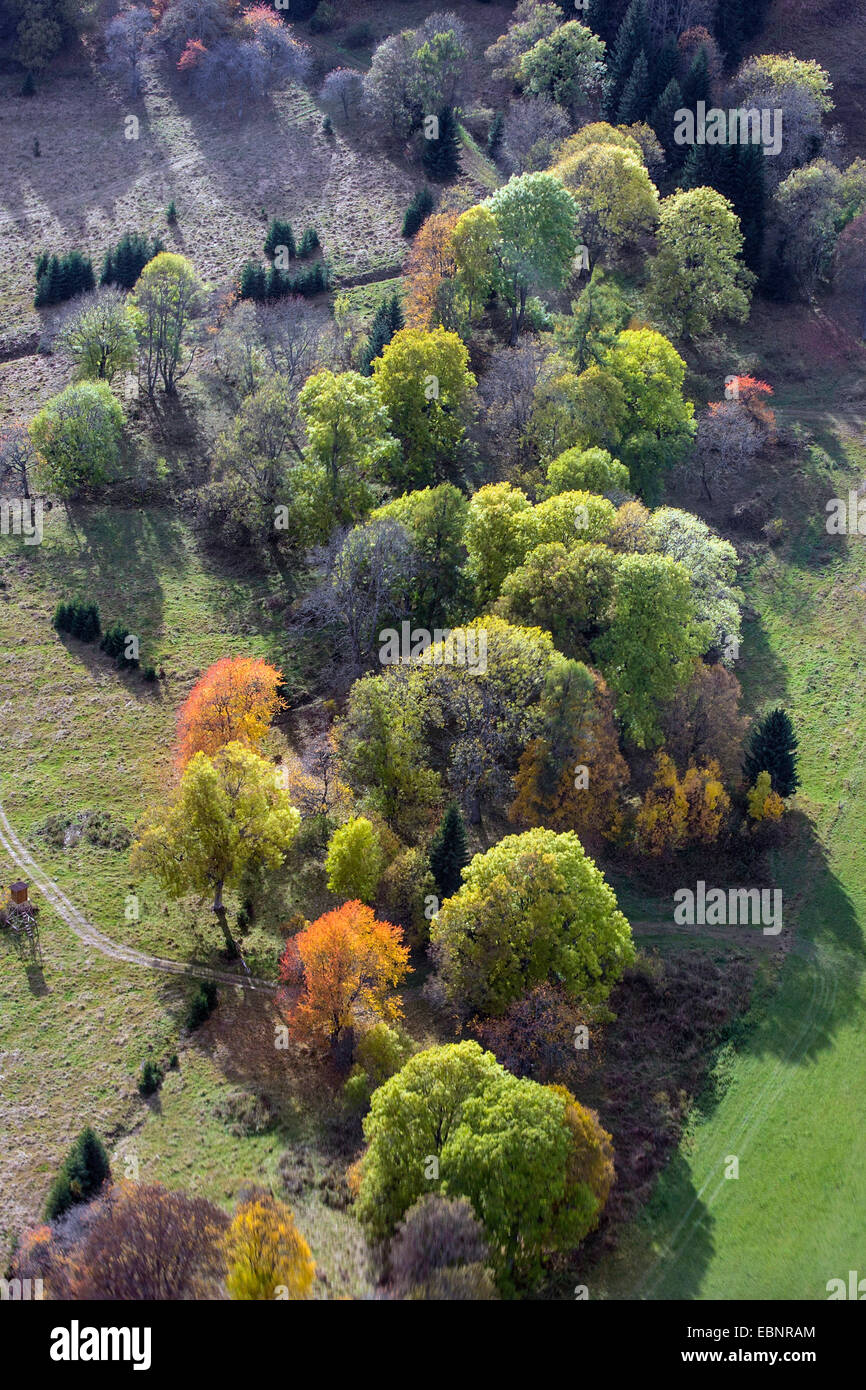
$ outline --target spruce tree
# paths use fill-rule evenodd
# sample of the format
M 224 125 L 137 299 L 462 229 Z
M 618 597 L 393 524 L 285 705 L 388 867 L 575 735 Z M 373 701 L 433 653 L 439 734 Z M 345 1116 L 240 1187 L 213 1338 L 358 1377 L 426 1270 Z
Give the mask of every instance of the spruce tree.
M 711 100 L 709 67 L 706 49 L 702 45 L 695 54 L 689 69 L 682 83 L 683 101 L 684 106 L 695 111 L 700 100 L 709 105 Z
M 647 113 L 651 94 L 650 90 L 649 69 L 646 53 L 642 49 L 638 54 L 631 73 L 622 95 L 617 111 L 617 123 L 626 125 L 642 121 Z
M 403 329 L 405 325 L 405 319 L 402 306 L 399 296 L 395 290 L 387 304 L 387 320 L 393 334 Z
M 442 901 L 457 892 L 462 883 L 461 870 L 469 861 L 468 845 L 463 817 L 457 804 L 452 802 L 447 809 L 432 841 L 429 856 L 431 869 Z
M 675 39 L 669 35 L 651 65 L 650 72 L 650 85 L 653 99 L 657 102 L 672 79 L 676 77 L 679 64 L 679 50 Z
M 607 66 L 609 84 L 605 104 L 606 114 L 610 117 L 615 116 L 627 83 L 633 70 L 635 62 L 640 52 L 648 53 L 651 49 L 648 19 L 644 0 L 632 0 L 620 26 Z
M 110 1175 L 110 1166 L 105 1148 L 90 1126 L 87 1126 L 74 1142 L 50 1190 L 46 1205 L 45 1215 L 47 1220 L 56 1219 L 76 1203 L 89 1201 Z
M 452 107 L 443 107 L 438 114 L 438 138 L 424 141 L 422 160 L 425 171 L 430 178 L 443 183 L 458 174 L 460 167 L 460 146 L 456 119 Z
M 761 144 L 746 144 L 734 147 L 734 185 L 729 195 L 740 218 L 742 232 L 744 237 L 743 258 L 746 265 L 756 273 L 761 267 L 765 230 L 766 208 L 765 157 Z
M 762 717 L 753 729 L 745 759 L 744 768 L 749 785 L 753 785 L 761 771 L 769 772 L 773 790 L 783 797 L 790 796 L 800 784 L 797 768 L 797 753 L 798 743 L 790 716 L 782 707 L 777 707 Z
M 652 114 L 650 122 L 671 166 L 676 167 L 682 162 L 686 152 L 686 146 L 677 144 L 674 137 L 676 126 L 676 111 L 683 109 L 683 98 L 681 89 L 677 80 L 673 78 L 667 84 Z

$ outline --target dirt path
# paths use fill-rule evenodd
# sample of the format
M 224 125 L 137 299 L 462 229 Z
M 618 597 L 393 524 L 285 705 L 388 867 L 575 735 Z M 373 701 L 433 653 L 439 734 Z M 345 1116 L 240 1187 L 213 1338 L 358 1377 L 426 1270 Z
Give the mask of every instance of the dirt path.
M 16 834 L 0 803 L 0 845 L 12 861 L 36 886 L 62 919 L 82 942 L 112 960 L 189 978 L 241 986 L 248 989 L 274 992 L 276 985 L 251 975 L 217 970 L 148 954 L 113 940 L 89 922 L 69 900 L 58 885 L 36 862 Z

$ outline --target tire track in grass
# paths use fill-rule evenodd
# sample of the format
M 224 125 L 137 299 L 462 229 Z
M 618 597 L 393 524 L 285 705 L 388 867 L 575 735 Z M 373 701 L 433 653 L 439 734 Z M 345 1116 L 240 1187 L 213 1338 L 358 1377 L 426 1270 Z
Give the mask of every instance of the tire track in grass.
M 81 912 L 72 904 L 58 884 L 39 866 L 17 835 L 0 802 L 0 845 L 15 865 L 31 879 L 64 922 L 83 943 L 112 960 L 191 979 L 197 979 L 238 986 L 255 991 L 275 992 L 277 985 L 247 973 L 243 975 L 173 960 L 149 954 L 115 941 L 87 920 Z

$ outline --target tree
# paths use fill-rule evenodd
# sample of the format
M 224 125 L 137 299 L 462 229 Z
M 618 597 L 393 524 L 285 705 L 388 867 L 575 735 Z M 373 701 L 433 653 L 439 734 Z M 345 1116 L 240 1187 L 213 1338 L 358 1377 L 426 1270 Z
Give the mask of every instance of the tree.
M 554 322 L 554 333 L 560 352 L 572 361 L 581 373 L 590 365 L 599 363 L 607 349 L 612 346 L 619 332 L 625 328 L 631 316 L 629 305 L 617 283 L 605 275 L 597 262 L 589 279 L 576 301 L 572 301 L 570 316 L 557 316 Z
M 650 121 L 663 149 L 668 164 L 674 169 L 682 162 L 683 147 L 677 144 L 674 138 L 677 112 L 683 109 L 684 105 L 683 93 L 676 78 L 672 78 L 666 86 L 652 112 Z
M 276 376 L 268 379 L 245 397 L 229 431 L 219 437 L 215 454 L 216 472 L 232 474 L 241 480 L 250 514 L 248 520 L 254 529 L 273 538 L 278 504 L 288 505 L 292 492 L 288 461 L 302 459 L 303 455 L 298 439 L 300 433 L 297 398 L 288 380 Z
M 171 4 L 164 7 L 158 31 L 160 40 L 179 56 L 190 41 L 196 41 L 207 47 L 211 47 L 230 30 L 233 17 L 231 0 L 174 0 Z
M 337 624 L 339 643 L 349 669 L 356 673 L 376 657 L 381 646 L 383 630 L 400 624 L 409 614 L 411 596 L 418 567 L 418 561 L 408 533 L 400 523 L 388 518 L 380 518 L 355 527 L 341 540 L 329 562 L 327 584 L 310 596 L 309 602 L 321 622 Z
M 550 35 L 540 38 L 530 50 L 521 56 L 517 69 L 518 80 L 533 94 L 548 96 L 559 106 L 572 114 L 601 92 L 605 69 L 604 64 L 605 44 L 589 29 L 573 19 L 557 26 Z
M 175 393 L 177 383 L 192 366 L 192 355 L 181 371 L 184 354 L 184 339 L 191 319 L 201 307 L 203 286 L 190 262 L 182 256 L 168 252 L 159 252 L 143 269 L 130 299 L 142 357 L 142 362 L 149 395 L 154 396 L 159 381 L 167 394 Z
M 834 255 L 839 234 L 847 223 L 862 211 L 866 201 L 866 162 L 857 159 L 842 172 L 826 160 L 820 159 L 804 168 L 795 170 L 779 185 L 775 197 L 776 218 L 781 234 L 779 257 L 782 265 L 802 294 L 809 296 L 820 282 L 828 283 L 832 280 Z
M 630 480 L 628 470 L 618 459 L 614 459 L 607 450 L 596 448 L 585 449 L 573 448 L 565 451 L 549 463 L 546 474 L 548 491 L 552 495 L 577 490 L 583 490 L 598 494 L 617 493 L 629 490 Z
M 519 566 L 525 553 L 524 536 L 519 522 L 532 508 L 525 493 L 508 482 L 483 486 L 470 497 L 463 540 L 467 551 L 467 574 L 473 586 L 477 604 L 482 611 L 495 600 L 507 575 Z
M 406 493 L 381 507 L 371 514 L 371 521 L 390 519 L 404 527 L 410 537 L 415 557 L 415 571 L 412 577 L 411 611 L 419 623 L 431 630 L 454 622 L 462 605 L 466 586 L 461 571 L 465 558 L 464 535 L 469 501 L 454 484 L 444 483 L 434 488 L 425 488 Z
M 546 95 L 526 97 L 512 101 L 507 110 L 502 148 L 507 168 L 518 174 L 545 169 L 551 162 L 554 147 L 569 133 L 569 121 L 566 112 Z
M 698 102 L 710 103 L 711 97 L 708 52 L 702 44 L 695 53 L 682 81 L 682 87 L 683 105 L 691 109 L 696 109 Z
M 783 800 L 776 792 L 772 790 L 770 774 L 766 771 L 761 771 L 758 775 L 754 785 L 748 790 L 747 797 L 748 812 L 751 819 L 757 822 L 766 821 L 773 822 L 780 819 L 785 809 Z
M 238 657 L 221 659 L 209 668 L 194 685 L 178 715 L 178 768 L 184 769 L 196 753 L 201 752 L 211 756 L 229 743 L 237 740 L 258 751 L 276 713 L 286 707 L 280 693 L 283 682 L 282 673 L 261 658 Z
M 601 252 L 635 241 L 642 233 L 653 229 L 659 217 L 658 194 L 642 162 L 620 146 L 611 144 L 590 145 L 558 164 L 554 171 L 573 195 L 580 234 L 594 258 Z
M 683 458 L 690 446 L 695 432 L 693 404 L 684 399 L 682 391 L 685 375 L 685 362 L 666 338 L 650 329 L 624 329 L 602 359 L 602 369 L 613 376 L 621 387 L 627 425 L 618 453 L 629 469 L 633 487 L 645 500 L 652 501 L 659 489 L 664 471 Z M 605 440 L 599 438 L 586 441 L 610 447 Z M 582 375 L 587 377 L 593 368 Z
M 657 550 L 684 565 L 690 576 L 697 621 L 709 624 L 712 644 L 729 664 L 733 653 L 737 651 L 741 637 L 740 606 L 743 594 L 734 584 L 740 557 L 730 543 L 713 534 L 708 526 L 698 518 L 676 508 L 664 507 L 653 513 L 647 524 L 647 530 Z
M 29 431 L 45 486 L 67 500 L 89 487 L 99 486 L 119 465 L 123 416 L 121 408 L 106 382 L 85 381 L 67 387 L 37 412 L 30 424 Z
M 405 1212 L 426 1192 L 466 1196 L 484 1225 L 500 1286 L 507 1292 L 538 1279 L 545 1251 L 573 1248 L 597 1223 L 613 1177 L 610 1140 L 592 1111 L 583 1111 L 567 1092 L 513 1077 L 473 1041 L 421 1051 L 374 1092 L 364 1128 L 368 1146 L 360 1165 L 357 1214 L 373 1236 L 389 1236 Z
M 605 96 L 605 108 L 608 115 L 613 116 L 618 110 L 623 92 L 634 68 L 635 62 L 641 53 L 649 53 L 651 46 L 645 0 L 631 0 L 617 32 L 608 63 L 608 84 Z
M 749 288 L 754 278 L 741 262 L 743 238 L 737 217 L 729 201 L 712 189 L 698 188 L 673 195 L 662 202 L 657 240 L 658 252 L 653 262 L 651 292 L 657 310 L 687 338 L 706 333 L 718 322 L 724 319 L 745 322 L 749 309 Z
M 557 5 L 550 3 L 539 3 L 535 0 L 521 0 L 514 10 L 512 19 L 505 34 L 501 35 L 485 52 L 485 58 L 493 67 L 493 78 L 514 84 L 518 81 L 520 63 L 523 56 L 531 50 L 540 39 L 550 37 L 561 23 L 562 13 Z
M 660 740 L 658 711 L 690 677 L 697 658 L 705 649 L 710 634 L 707 626 L 697 622 L 689 577 L 683 566 L 666 556 L 634 553 L 622 556 L 617 567 L 611 623 L 594 644 L 594 651 L 616 699 L 617 714 L 628 737 L 639 747 L 655 746 Z
M 373 365 L 374 383 L 393 430 L 402 447 L 402 461 L 394 460 L 387 474 L 388 480 L 401 489 L 430 485 L 451 479 L 457 473 L 472 408 L 476 379 L 469 367 L 469 352 L 457 334 L 441 328 L 429 330 L 406 328 L 395 334 Z
M 110 383 L 118 373 L 132 368 L 136 360 L 136 343 L 132 322 L 126 308 L 126 297 L 118 290 L 100 288 L 95 295 L 71 306 L 57 337 L 57 346 L 69 354 L 74 364 L 76 378 L 102 380 Z
M 30 473 L 34 463 L 35 455 L 33 443 L 25 425 L 17 421 L 0 430 L 0 494 L 7 496 L 12 492 L 26 499 L 30 497 Z
M 269 1194 L 263 1193 L 239 1204 L 225 1238 L 227 1266 L 226 1284 L 231 1298 L 237 1300 L 303 1299 L 309 1296 L 315 1274 L 315 1266 L 308 1243 L 296 1228 L 293 1214 L 287 1205 Z
M 556 974 L 574 997 L 601 1003 L 634 955 L 629 924 L 617 908 L 615 895 L 572 831 L 561 834 L 539 828 L 506 837 L 485 853 L 476 855 L 464 873 L 462 888 L 444 903 L 431 925 L 431 949 L 444 993 L 453 1002 L 473 1012 L 498 1015 L 524 991 Z
M 740 104 L 749 109 L 781 111 L 781 129 L 784 133 L 767 171 L 775 181 L 782 181 L 792 169 L 820 154 L 823 142 L 822 118 L 833 110 L 832 85 L 828 72 L 814 59 L 802 59 L 789 54 L 761 54 L 746 61 L 735 78 L 734 93 Z
M 456 271 L 456 262 L 452 242 L 452 236 L 460 215 L 455 211 L 429 216 L 415 236 L 406 267 L 408 281 L 407 316 L 409 328 L 428 330 L 435 326 L 454 328 L 452 308 L 445 297 Z M 380 354 L 396 332 L 404 326 L 401 322 L 393 329 L 386 325 L 388 330 L 375 350 L 370 352 L 370 361 Z
M 308 379 L 298 398 L 299 410 L 309 438 L 304 458 L 308 467 L 313 529 L 324 539 L 336 523 L 349 524 L 366 514 L 373 502 L 368 481 L 393 467 L 399 447 L 391 432 L 390 419 L 375 382 L 353 371 L 337 373 L 322 369 Z
M 690 764 L 707 765 L 713 760 L 719 764 L 724 782 L 737 785 L 742 775 L 743 747 L 748 721 L 739 708 L 741 688 L 734 674 L 721 665 L 708 666 L 700 662 L 696 667 L 691 680 L 676 693 L 668 706 L 660 714 L 660 724 L 665 748 L 679 768 L 687 768 Z
M 711 761 L 707 767 L 690 766 L 680 782 L 673 760 L 665 753 L 661 752 L 657 755 L 654 781 L 646 793 L 635 820 L 635 842 L 639 852 L 654 857 L 670 854 L 690 844 L 711 845 L 716 842 L 730 812 L 730 801 L 720 779 L 718 764 Z
M 465 299 L 469 324 L 473 323 L 483 310 L 496 284 L 498 267 L 496 251 L 499 235 L 496 222 L 488 206 L 480 203 L 460 215 L 450 236 L 450 245 L 457 271 L 456 281 L 458 289 Z
M 49 1191 L 45 1209 L 46 1220 L 56 1220 L 75 1204 L 90 1201 L 111 1175 L 108 1157 L 103 1144 L 89 1124 L 78 1136 L 71 1147 Z
M 77 1300 L 146 1301 L 180 1300 L 218 1297 L 224 1270 L 223 1238 L 229 1220 L 217 1205 L 203 1198 L 169 1190 L 160 1185 L 126 1180 L 109 1186 L 95 1203 L 81 1240 L 72 1248 L 69 1297 Z
M 747 782 L 754 783 L 762 771 L 769 772 L 773 791 L 783 798 L 791 796 L 800 784 L 798 769 L 798 743 L 791 718 L 781 706 L 770 710 L 755 724 L 750 737 L 745 759 L 744 769 Z
M 558 650 L 569 657 L 589 660 L 591 644 L 606 627 L 613 595 L 617 561 L 616 557 L 605 545 L 588 542 L 575 544 L 570 548 L 557 541 L 542 544 L 529 552 L 523 564 L 509 574 L 502 585 L 503 607 L 513 621 L 538 626 L 551 633 Z
M 326 75 L 319 93 L 319 100 L 326 109 L 340 115 L 348 122 L 360 109 L 363 93 L 363 81 L 362 74 L 351 68 L 336 68 Z
M 496 224 L 500 240 L 497 251 L 507 300 L 511 307 L 511 329 L 510 342 L 513 347 L 523 326 L 527 296 L 534 289 L 545 287 L 559 288 L 564 285 L 570 273 L 576 247 L 576 210 L 572 197 L 557 179 L 548 173 L 531 173 L 511 178 L 507 184 L 497 190 L 487 202 Z
M 110 67 L 125 74 L 129 85 L 129 94 L 133 99 L 140 94 L 141 86 L 140 67 L 153 26 L 152 14 L 143 6 L 134 5 L 122 10 L 108 25 L 105 32 L 107 56 Z
M 409 950 L 403 943 L 403 929 L 391 923 L 377 920 L 371 908 L 356 900 L 345 903 L 341 908 L 324 914 L 290 940 L 280 962 L 280 977 L 284 984 L 302 983 L 302 993 L 295 1004 L 286 1003 L 286 1018 L 295 1035 L 310 1042 L 325 1041 L 335 1052 L 345 1031 L 354 1028 L 361 1016 L 372 1015 L 376 1020 L 393 1021 L 403 1016 L 400 998 L 392 993 L 408 972 Z
M 458 891 L 461 885 L 463 868 L 469 863 L 469 852 L 464 821 L 458 805 L 452 802 L 448 807 L 431 843 L 430 852 L 430 866 L 433 873 L 440 898 L 444 900 Z
M 623 90 L 616 112 L 617 120 L 624 125 L 641 121 L 648 115 L 653 93 L 646 53 L 642 49 L 637 55 L 627 82 Z
M 408 1210 L 396 1230 L 389 1252 L 390 1285 L 397 1297 L 429 1300 L 461 1298 L 482 1299 L 497 1298 L 496 1290 L 485 1267 L 489 1252 L 483 1227 L 475 1216 L 469 1201 L 464 1197 L 450 1198 L 431 1193 L 423 1196 Z
M 325 863 L 329 891 L 345 899 L 356 899 L 368 904 L 374 898 L 385 866 L 385 857 L 379 836 L 371 822 L 364 815 L 352 818 L 334 831 L 329 844 Z
M 560 357 L 552 355 L 547 361 L 536 391 L 529 432 L 542 459 L 554 458 L 570 448 L 599 447 L 615 451 L 622 440 L 627 419 L 625 394 L 619 380 L 612 372 L 594 363 L 579 375 Z
M 460 171 L 460 142 L 458 124 L 452 106 L 441 107 L 436 116 L 436 135 L 425 139 L 422 151 L 422 161 L 425 172 L 430 179 L 437 182 L 446 182 L 456 176 Z
M 236 741 L 231 741 L 210 757 L 197 751 L 183 772 L 180 785 L 166 806 L 148 811 L 139 823 L 131 861 L 135 872 L 153 874 L 171 898 L 179 898 L 190 892 L 213 892 L 213 910 L 219 919 L 230 956 L 237 952 L 227 925 L 222 895 L 224 888 L 238 883 L 245 870 L 259 867 L 276 868 L 282 863 L 300 824 L 300 815 L 277 784 L 274 765 Z

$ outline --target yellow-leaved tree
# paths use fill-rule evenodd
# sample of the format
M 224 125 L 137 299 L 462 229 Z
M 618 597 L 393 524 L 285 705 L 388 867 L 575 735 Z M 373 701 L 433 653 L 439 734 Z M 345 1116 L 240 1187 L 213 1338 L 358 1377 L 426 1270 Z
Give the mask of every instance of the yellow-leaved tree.
M 226 1283 L 231 1298 L 236 1300 L 301 1299 L 308 1297 L 315 1275 L 315 1265 L 308 1244 L 296 1227 L 292 1211 L 287 1205 L 269 1194 L 261 1193 L 239 1205 L 226 1237 L 227 1276 Z

